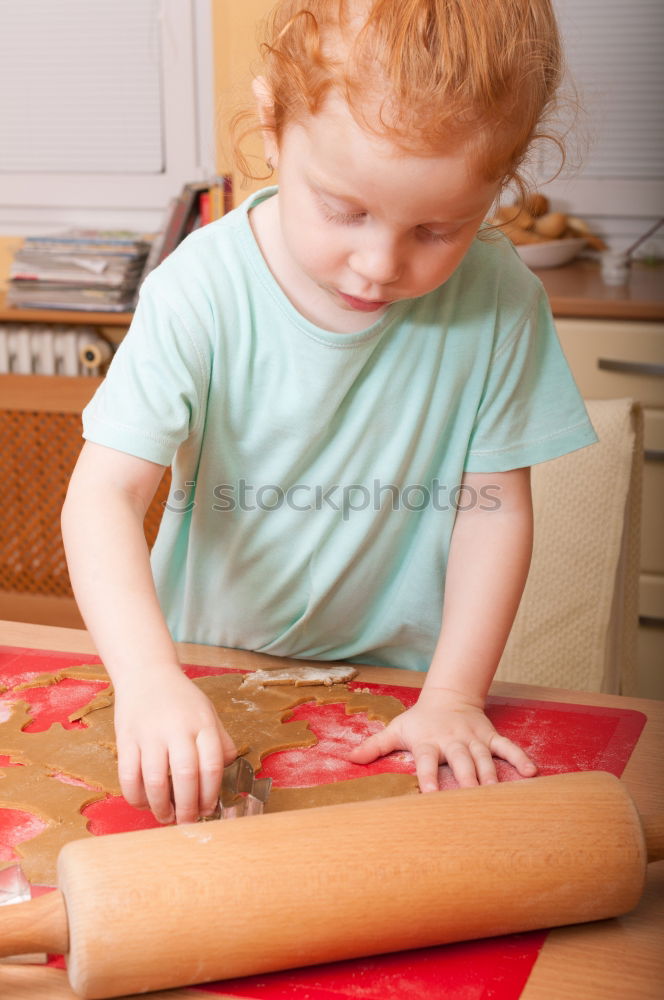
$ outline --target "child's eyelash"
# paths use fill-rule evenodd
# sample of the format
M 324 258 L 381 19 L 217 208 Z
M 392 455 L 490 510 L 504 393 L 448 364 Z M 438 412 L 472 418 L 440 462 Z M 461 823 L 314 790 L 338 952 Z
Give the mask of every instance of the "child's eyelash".
M 335 212 L 328 206 L 325 203 L 321 202 L 322 211 L 327 221 L 343 224 L 351 224 L 360 221 L 364 216 L 363 212 L 353 213 Z
M 454 240 L 456 233 L 444 234 L 434 232 L 423 227 L 420 231 L 426 240 L 436 243 L 450 243 Z
M 320 203 L 322 211 L 326 220 L 330 222 L 339 224 L 350 225 L 360 222 L 365 216 L 365 212 L 340 212 L 334 211 L 331 207 L 321 200 Z M 456 234 L 443 234 L 434 232 L 422 226 L 418 231 L 421 233 L 425 240 L 435 243 L 448 243 L 452 242 Z

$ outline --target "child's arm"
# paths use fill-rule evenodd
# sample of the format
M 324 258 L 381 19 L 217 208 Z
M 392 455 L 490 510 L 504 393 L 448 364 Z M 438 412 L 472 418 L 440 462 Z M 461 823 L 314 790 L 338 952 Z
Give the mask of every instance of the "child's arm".
M 422 792 L 438 789 L 437 770 L 440 762 L 447 762 L 461 787 L 497 781 L 493 756 L 506 759 L 524 776 L 534 775 L 536 767 L 521 748 L 497 732 L 483 711 L 486 695 L 504 649 L 526 581 L 532 549 L 532 510 L 529 468 L 502 473 L 486 474 L 467 473 L 463 484 L 472 488 L 477 499 L 470 509 L 457 511 L 447 569 L 442 627 L 430 668 L 417 703 L 356 749 L 350 758 L 357 763 L 365 763 L 399 748 L 412 751 Z M 487 486 L 500 505 L 493 510 L 491 501 L 482 499 Z M 459 502 L 465 506 L 463 494 Z
M 210 701 L 183 673 L 157 599 L 143 527 L 144 516 L 162 476 L 164 467 L 99 445 L 85 443 L 73 474 L 62 514 L 62 530 L 73 588 L 83 617 L 112 680 L 115 692 L 115 718 L 119 777 L 124 796 L 135 807 L 149 806 L 160 822 L 188 822 L 215 810 L 224 763 L 235 758 L 235 746 L 221 725 Z M 169 769 L 172 782 L 175 816 L 172 805 Z

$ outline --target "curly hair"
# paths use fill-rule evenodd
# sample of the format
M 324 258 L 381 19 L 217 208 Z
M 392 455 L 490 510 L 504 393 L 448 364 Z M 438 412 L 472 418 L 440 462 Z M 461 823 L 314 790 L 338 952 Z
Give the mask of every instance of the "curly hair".
M 255 130 L 269 128 L 279 140 L 286 125 L 316 114 L 332 91 L 344 97 L 357 122 L 415 155 L 437 155 L 457 142 L 470 143 L 476 166 L 486 178 L 505 186 L 511 182 L 525 195 L 527 189 L 523 169 L 529 151 L 539 139 L 554 142 L 564 160 L 563 129 L 556 127 L 557 95 L 563 74 L 562 47 L 551 0 L 307 0 L 280 0 L 266 22 L 261 71 L 272 99 L 271 122 L 259 123 L 251 111 L 236 115 L 232 124 L 236 161 L 241 172 L 253 176 L 241 151 L 242 137 Z

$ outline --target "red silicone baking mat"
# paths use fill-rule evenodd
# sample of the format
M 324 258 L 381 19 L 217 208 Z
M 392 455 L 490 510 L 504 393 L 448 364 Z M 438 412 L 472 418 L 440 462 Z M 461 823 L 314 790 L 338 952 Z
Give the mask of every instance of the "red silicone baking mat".
M 200 986 L 201 994 L 268 1000 L 426 1000 L 517 1000 L 547 935 L 544 931 L 392 954 Z M 522 745 L 545 774 L 598 769 L 621 775 L 645 723 L 645 715 L 631 710 L 503 698 L 490 698 L 486 711 L 500 732 Z M 411 755 L 398 752 L 365 767 L 347 762 L 349 749 L 381 726 L 362 714 L 346 716 L 343 705 L 317 706 L 311 703 L 299 706 L 290 718 L 307 719 L 319 742 L 313 747 L 276 753 L 265 759 L 262 774 L 272 776 L 275 786 L 304 786 L 386 772 L 414 772 Z M 99 683 L 64 680 L 51 687 L 28 688 L 14 693 L 13 689 L 44 672 L 99 661 L 89 656 L 6 647 L 0 647 L 0 687 L 8 688 L 0 697 L 0 720 L 6 717 L 12 702 L 20 697 L 30 702 L 34 720 L 28 728 L 36 732 L 64 719 L 103 686 Z M 149 813 L 136 811 L 122 799 L 110 796 L 85 810 L 91 833 L 100 834 L 157 826 Z M 0 862 L 16 857 L 13 846 L 36 835 L 43 825 L 25 812 L 0 809 Z M 407 708 L 417 699 L 417 689 L 364 683 L 356 685 L 399 698 Z M 519 780 L 511 765 L 498 761 L 500 780 Z M 190 677 L 228 671 L 202 667 L 187 667 Z M 456 787 L 447 767 L 441 768 L 441 788 Z M 54 957 L 50 964 L 63 966 L 62 958 Z M 219 931 L 223 934 L 223 913 Z M 68 727 L 83 723 L 64 723 Z

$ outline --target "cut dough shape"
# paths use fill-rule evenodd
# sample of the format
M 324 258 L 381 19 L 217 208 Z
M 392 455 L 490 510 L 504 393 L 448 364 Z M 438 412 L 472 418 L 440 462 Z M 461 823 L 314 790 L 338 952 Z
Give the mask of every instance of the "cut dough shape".
M 40 686 L 51 686 L 65 679 L 77 679 L 91 681 L 100 681 L 110 683 L 110 678 L 101 664 L 83 664 L 78 666 L 62 668 L 53 672 L 44 672 L 25 682 L 13 686 L 13 691 L 18 691 Z
M 19 856 L 24 875 L 32 883 L 55 884 L 55 860 L 62 846 L 69 841 L 89 836 L 86 819 L 82 814 L 82 810 L 91 803 L 105 797 L 106 792 L 63 782 L 52 776 L 37 764 L 29 763 L 23 766 L 11 766 L 0 770 L 0 808 L 10 808 L 28 813 L 47 823 L 47 827 L 35 837 L 13 848 Z M 17 863 L 9 860 L 8 864 Z
M 31 680 L 14 686 L 12 690 L 15 692 L 41 686 L 52 686 L 65 679 L 76 679 L 90 681 L 99 681 L 107 684 L 107 688 L 101 691 L 89 702 L 68 716 L 68 722 L 79 721 L 83 716 L 98 708 L 107 707 L 113 705 L 113 689 L 108 675 L 101 664 L 84 664 L 79 666 L 63 668 L 57 671 L 39 674 Z M 0 694 L 4 689 L 0 687 Z
M 22 731 L 32 720 L 29 705 L 21 700 L 15 704 L 10 718 L 0 726 L 0 754 L 6 755 L 23 764 L 36 763 L 47 773 L 59 773 L 115 795 L 121 794 L 117 773 L 117 758 L 111 716 L 110 727 L 104 726 L 97 731 L 91 727 L 66 730 L 61 723 L 53 723 L 48 730 L 29 733 Z
M 242 688 L 255 687 L 292 685 L 296 687 L 318 685 L 330 686 L 350 681 L 358 674 L 358 670 L 352 667 L 333 666 L 324 668 L 313 667 L 289 668 L 282 670 L 256 670 L 247 675 L 242 684 Z
M 39 687 L 67 677 L 108 681 L 108 687 L 71 715 L 69 719 L 84 719 L 85 728 L 66 729 L 58 722 L 45 731 L 26 733 L 23 728 L 32 720 L 28 703 L 17 701 L 8 720 L 0 724 L 0 753 L 24 765 L 0 768 L 0 807 L 20 809 L 48 822 L 46 830 L 15 848 L 27 878 L 35 884 L 55 884 L 55 863 L 59 849 L 68 840 L 90 836 L 82 809 L 109 794 L 120 795 L 113 718 L 113 693 L 108 676 L 98 664 L 61 670 L 34 678 Z M 367 689 L 351 691 L 339 678 L 357 675 L 355 668 L 328 667 L 318 668 L 307 666 L 255 671 L 258 677 L 239 673 L 215 674 L 194 678 L 194 682 L 210 699 L 239 752 L 258 770 L 264 757 L 281 750 L 310 747 L 318 741 L 305 720 L 289 720 L 296 706 L 310 701 L 319 704 L 343 703 L 347 714 L 362 712 L 386 724 L 405 709 L 401 701 L 390 696 L 373 694 Z M 303 808 L 326 803 L 402 794 L 418 790 L 415 776 L 386 774 L 302 789 L 272 789 L 268 810 Z M 89 787 L 71 785 L 55 779 L 56 773 L 84 783 Z

